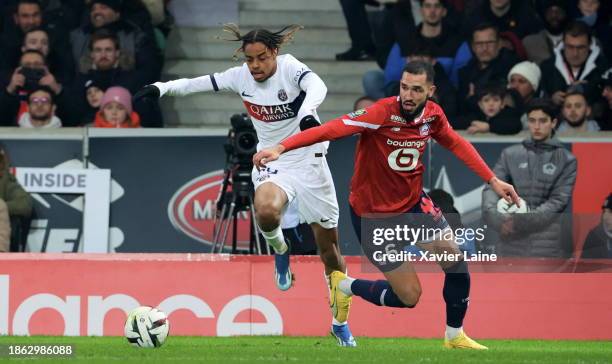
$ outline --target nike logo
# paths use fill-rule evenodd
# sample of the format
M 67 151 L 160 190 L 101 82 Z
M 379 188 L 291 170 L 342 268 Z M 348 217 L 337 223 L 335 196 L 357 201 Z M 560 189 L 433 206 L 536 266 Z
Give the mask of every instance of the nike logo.
M 241 95 L 244 97 L 253 97 L 253 95 L 249 95 L 245 93 L 247 92 L 243 91 L 242 91 Z
M 323 223 L 330 221 L 329 217 L 328 219 L 320 219 L 320 222 Z

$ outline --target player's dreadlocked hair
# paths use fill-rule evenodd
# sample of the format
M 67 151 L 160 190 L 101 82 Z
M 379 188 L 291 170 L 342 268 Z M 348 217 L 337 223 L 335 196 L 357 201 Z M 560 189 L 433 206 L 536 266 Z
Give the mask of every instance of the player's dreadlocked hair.
M 299 30 L 304 28 L 300 25 L 292 25 L 285 27 L 277 32 L 273 32 L 265 29 L 255 29 L 243 35 L 241 34 L 238 25 L 231 23 L 223 24 L 223 31 L 230 33 L 233 38 L 222 38 L 225 40 L 242 42 L 242 46 L 235 51 L 233 55 L 233 59 L 237 59 L 238 53 L 243 52 L 246 45 L 261 42 L 268 48 L 272 50 L 277 49 L 291 41 L 294 35 Z

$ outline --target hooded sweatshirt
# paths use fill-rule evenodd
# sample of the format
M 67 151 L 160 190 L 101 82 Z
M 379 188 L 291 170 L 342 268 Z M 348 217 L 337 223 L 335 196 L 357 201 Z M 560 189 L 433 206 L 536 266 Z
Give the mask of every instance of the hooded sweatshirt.
M 18 122 L 19 127 L 26 128 L 57 128 L 62 127 L 62 123 L 60 119 L 56 116 L 52 116 L 51 120 L 46 124 L 41 126 L 37 126 L 33 125 L 30 114 L 31 113 L 27 112 L 22 114 Z

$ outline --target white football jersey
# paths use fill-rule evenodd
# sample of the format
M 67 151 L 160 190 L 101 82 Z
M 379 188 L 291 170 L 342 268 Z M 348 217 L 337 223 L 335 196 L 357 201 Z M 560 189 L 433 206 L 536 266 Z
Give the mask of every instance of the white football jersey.
M 307 93 L 299 86 L 306 76 L 312 72 L 307 66 L 288 53 L 277 57 L 277 69 L 274 75 L 262 83 L 255 81 L 250 72 L 246 63 L 239 67 L 234 67 L 222 72 L 210 76 L 215 91 L 228 90 L 235 92 L 242 98 L 245 108 L 253 123 L 259 139 L 258 150 L 279 144 L 284 139 L 300 132 L 300 120 L 307 115 L 312 115 L 318 120 L 316 109 L 320 102 L 308 105 L 304 103 Z M 280 160 L 292 162 L 314 157 L 315 153 L 325 153 L 325 142 L 319 144 L 289 152 L 280 156 Z M 309 90 L 309 92 L 315 92 L 324 93 L 318 99 L 322 100 L 325 96 L 326 88 L 320 90 Z

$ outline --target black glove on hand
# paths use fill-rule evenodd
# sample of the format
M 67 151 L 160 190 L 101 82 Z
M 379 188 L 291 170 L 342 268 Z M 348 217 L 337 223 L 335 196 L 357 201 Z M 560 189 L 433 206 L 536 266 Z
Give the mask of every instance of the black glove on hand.
M 300 130 L 303 131 L 311 128 L 316 127 L 321 125 L 319 121 L 315 119 L 313 115 L 308 115 L 304 117 L 303 117 L 300 122 Z
M 135 102 L 142 98 L 153 98 L 158 99 L 160 96 L 160 92 L 159 88 L 153 85 L 147 85 L 140 90 L 133 96 L 132 101 Z

